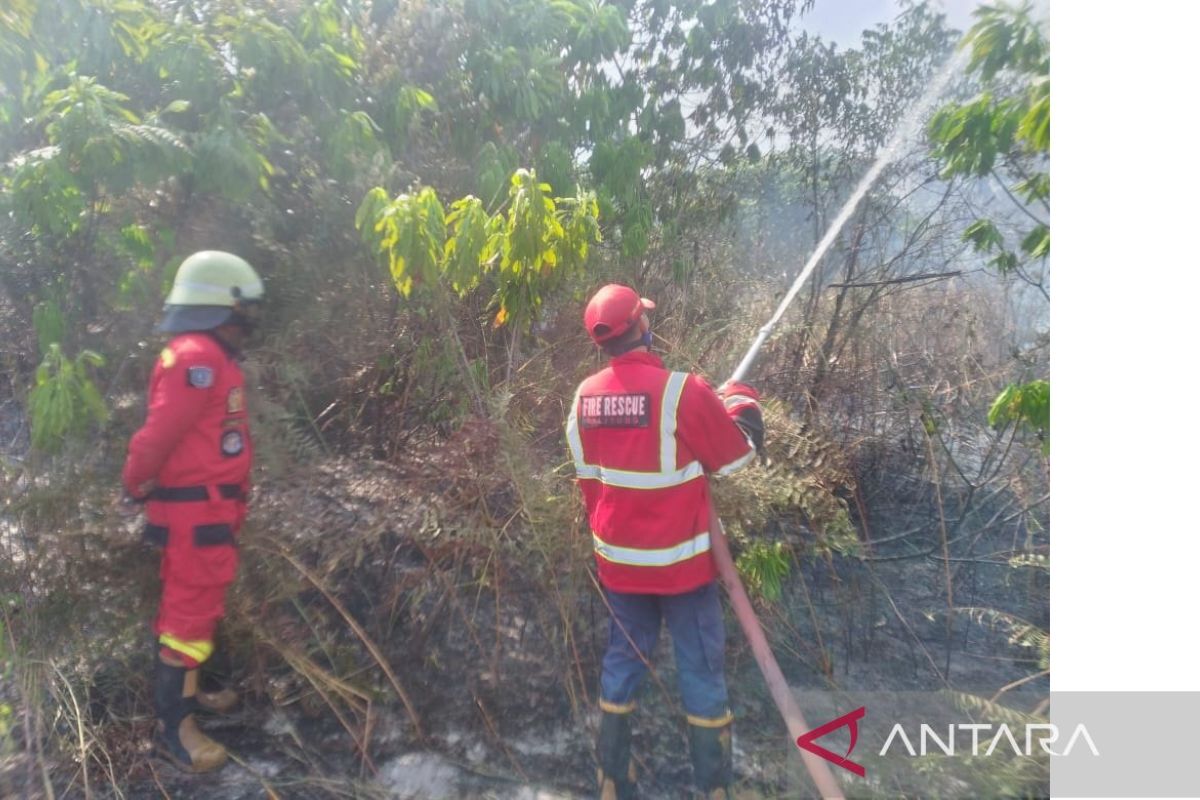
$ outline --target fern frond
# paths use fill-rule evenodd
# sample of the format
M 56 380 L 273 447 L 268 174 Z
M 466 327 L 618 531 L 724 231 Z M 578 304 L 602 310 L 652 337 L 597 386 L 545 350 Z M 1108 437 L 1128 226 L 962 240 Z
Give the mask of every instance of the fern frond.
M 1038 654 L 1040 667 L 1044 669 L 1049 667 L 1049 652 L 1050 646 L 1049 633 L 1035 624 L 998 609 L 977 607 L 958 607 L 954 611 L 966 616 L 973 621 L 992 630 L 998 630 L 1006 633 L 1009 643 L 1021 647 L 1034 649 Z
M 174 151 L 191 155 L 191 150 L 188 146 L 180 137 L 170 130 L 158 126 L 143 124 L 122 124 L 113 127 L 113 134 L 120 139 L 134 145 L 142 145 L 156 148 L 166 153 Z

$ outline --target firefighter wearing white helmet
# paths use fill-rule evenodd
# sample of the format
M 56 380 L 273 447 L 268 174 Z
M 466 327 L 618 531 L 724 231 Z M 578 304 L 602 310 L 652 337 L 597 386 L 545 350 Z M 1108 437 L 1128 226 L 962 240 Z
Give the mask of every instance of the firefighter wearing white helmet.
M 263 300 L 264 288 L 261 280 L 253 268 L 243 258 L 221 251 L 201 251 L 190 256 L 180 265 L 166 302 L 164 318 L 158 327 L 162 332 L 209 331 L 232 321 L 244 327 L 252 327 L 257 314 L 257 305 Z
M 237 540 L 246 512 L 252 452 L 240 351 L 255 325 L 265 289 L 256 271 L 241 257 L 221 251 L 201 251 L 186 258 L 179 268 L 158 329 L 175 335 L 160 354 L 150 380 L 146 421 L 132 437 L 122 475 L 126 504 L 145 503 L 144 539 L 161 549 L 162 594 L 154 627 L 158 650 L 154 681 L 157 752 L 191 773 L 219 769 L 228 758 L 225 749 L 198 729 L 194 711 L 222 713 L 234 707 L 238 698 L 229 688 L 201 682 L 200 669 L 213 655 L 216 625 L 224 613 L 225 592 L 234 579 L 238 559 Z

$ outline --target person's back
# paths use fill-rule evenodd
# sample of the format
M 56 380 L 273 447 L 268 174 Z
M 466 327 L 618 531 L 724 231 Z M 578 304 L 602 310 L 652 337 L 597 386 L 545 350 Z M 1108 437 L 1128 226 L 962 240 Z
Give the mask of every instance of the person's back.
M 630 761 L 631 712 L 664 616 L 673 636 L 684 706 L 687 711 L 696 784 L 708 797 L 721 797 L 732 783 L 731 721 L 723 670 L 724 630 L 707 525 L 710 500 L 707 473 L 728 473 L 750 462 L 761 440 L 762 420 L 753 388 L 732 386 L 724 401 L 696 375 L 666 370 L 660 358 L 649 352 L 649 323 L 643 312 L 655 306 L 628 287 L 610 284 L 595 294 L 584 315 L 589 336 L 612 358 L 608 366 L 584 380 L 577 389 L 565 431 L 589 518 L 599 577 L 611 615 L 609 642 L 602 667 L 600 705 L 602 717 L 597 749 L 601 798 L 612 800 L 633 796 L 635 779 Z
M 658 356 L 640 349 L 615 356 L 607 367 L 581 382 L 568 424 L 568 435 L 592 529 L 601 584 L 614 591 L 677 595 L 714 580 L 716 573 L 709 551 L 707 502 L 709 494 L 707 473 L 725 473 L 741 467 L 754 456 L 745 435 L 730 421 L 723 404 L 708 385 L 695 375 L 667 370 Z

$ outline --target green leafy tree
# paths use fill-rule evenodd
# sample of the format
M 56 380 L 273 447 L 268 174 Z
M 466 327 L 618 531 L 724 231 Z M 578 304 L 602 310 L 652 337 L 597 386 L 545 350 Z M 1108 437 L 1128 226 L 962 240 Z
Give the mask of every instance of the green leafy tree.
M 480 199 L 470 195 L 454 202 L 448 216 L 434 189 L 428 187 L 390 199 L 380 186 L 369 191 L 358 209 L 355 223 L 368 247 L 387 257 L 391 279 L 402 296 L 409 297 L 417 286 L 450 290 L 462 297 L 490 277 L 496 284 L 491 304 L 495 309 L 494 324 L 527 329 L 543 304 L 544 296 L 585 265 L 590 247 L 600 241 L 597 202 L 592 194 L 582 191 L 573 197 L 550 197 L 550 185 L 540 182 L 533 170 L 519 169 L 511 175 L 508 199 L 502 210 L 488 216 Z
M 966 72 L 979 80 L 980 92 L 966 101 L 947 104 L 929 121 L 929 137 L 943 178 L 967 177 L 995 179 L 1019 216 L 1015 241 L 1004 234 L 996 220 L 981 216 L 966 229 L 963 236 L 978 251 L 990 256 L 990 264 L 1003 274 L 1015 274 L 1038 288 L 1048 298 L 1044 275 L 1050 252 L 1049 202 L 1050 104 L 1050 63 L 1049 46 L 1041 23 L 1032 16 L 1032 6 L 1001 3 L 976 10 L 977 22 L 960 45 L 970 51 Z
M 1014 275 L 1036 287 L 1046 299 L 1050 249 L 1050 51 L 1043 24 L 1035 18 L 1030 4 L 999 3 L 976 10 L 977 21 L 960 45 L 969 50 L 967 73 L 978 81 L 980 92 L 970 99 L 945 105 L 930 119 L 928 130 L 934 157 L 940 162 L 942 178 L 993 179 L 1010 203 L 1010 213 L 1004 222 L 991 217 L 977 217 L 962 235 L 1001 274 Z M 1049 383 L 1042 379 L 1008 385 L 994 402 L 987 417 L 993 426 L 1014 422 L 1039 432 L 1045 453 L 1049 453 Z
M 358 210 L 355 223 L 369 249 L 386 257 L 392 282 L 403 297 L 408 298 L 417 290 L 424 290 L 449 322 L 447 300 L 451 293 L 461 298 L 486 282 L 493 287 L 494 327 L 511 326 L 508 372 L 510 376 L 517 337 L 528 330 L 548 295 L 585 266 L 590 248 L 600 241 L 598 204 L 593 194 L 581 190 L 576 196 L 553 198 L 548 184 L 540 182 L 533 170 L 519 169 L 512 174 L 507 202 L 498 212 L 488 216 L 480 199 L 470 195 L 453 202 L 448 216 L 434 189 L 427 187 L 389 199 L 386 190 L 378 186 L 368 192 Z M 464 349 L 458 342 L 465 375 L 473 385 L 472 371 Z M 478 388 L 473 386 L 478 406 L 482 406 Z
M 586 262 L 589 247 L 599 241 L 598 204 L 593 195 L 582 191 L 576 197 L 554 198 L 550 196 L 551 186 L 538 180 L 534 171 L 522 169 L 513 172 L 506 213 L 501 218 L 496 218 L 488 244 L 480 255 L 482 264 L 490 268 L 496 255 L 497 290 L 493 301 L 498 310 L 495 319 L 496 326 L 511 323 L 518 329 L 527 329 L 541 309 L 545 296 L 562 284 L 564 278 L 579 272 Z

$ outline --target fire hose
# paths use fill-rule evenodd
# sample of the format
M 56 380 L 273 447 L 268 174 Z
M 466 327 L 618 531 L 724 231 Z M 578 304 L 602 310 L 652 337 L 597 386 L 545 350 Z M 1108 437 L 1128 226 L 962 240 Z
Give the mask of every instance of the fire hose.
M 710 496 L 709 503 L 709 528 L 712 551 L 719 575 L 729 597 L 731 605 L 750 646 L 773 700 L 783 719 L 793 742 L 808 733 L 810 729 L 766 639 L 764 632 L 737 572 L 721 522 Z M 731 377 L 731 381 L 742 380 L 761 347 L 815 266 L 825 247 L 818 247 L 769 322 L 761 328 L 757 337 Z M 844 796 L 827 762 L 813 752 L 801 748 L 803 762 L 821 796 L 827 800 L 842 800 Z M 836 224 L 830 229 L 834 236 L 840 226 Z
M 729 597 L 731 605 L 767 684 L 770 693 L 787 727 L 790 738 L 794 742 L 810 730 L 772 651 L 734 564 L 721 522 L 710 496 L 709 505 L 709 528 L 712 551 L 719 575 Z M 871 170 L 864 179 L 851 201 L 831 226 L 769 321 L 764 325 L 731 377 L 731 381 L 741 380 L 749 369 L 762 346 L 839 231 L 870 182 L 874 180 L 877 170 Z M 803 762 L 821 796 L 827 800 L 842 800 L 844 796 L 826 761 L 806 749 L 800 749 Z
M 721 523 L 710 498 L 709 505 L 711 547 L 720 577 L 727 592 L 735 614 L 751 647 L 755 659 L 764 677 L 771 695 L 788 729 L 789 735 L 794 742 L 810 730 L 773 654 L 744 587 L 737 573 Z M 801 749 L 803 761 L 821 796 L 827 800 L 842 800 L 844 796 L 827 763 L 814 753 Z

